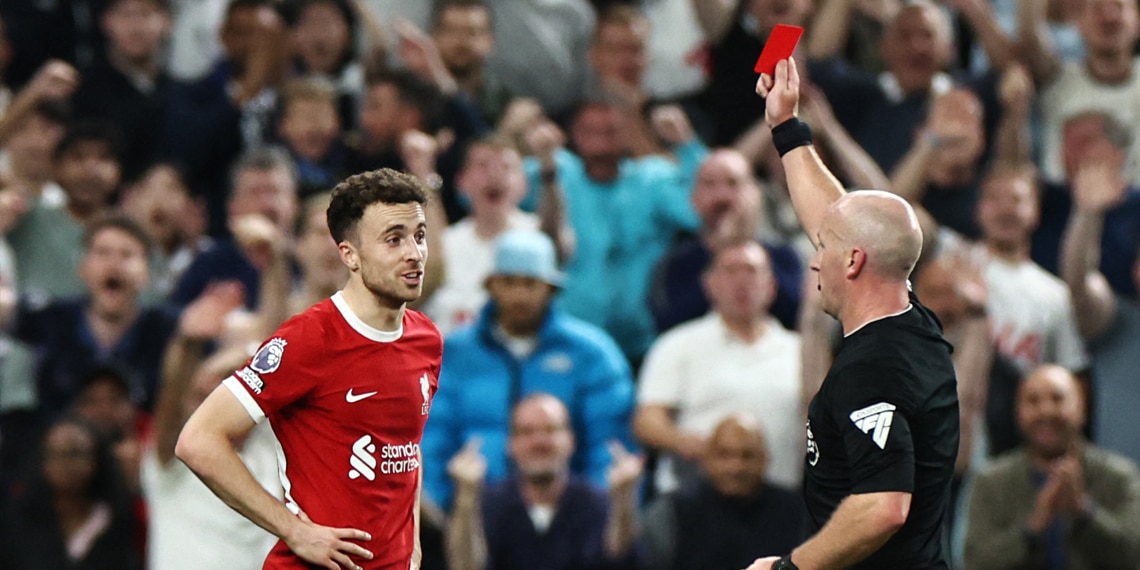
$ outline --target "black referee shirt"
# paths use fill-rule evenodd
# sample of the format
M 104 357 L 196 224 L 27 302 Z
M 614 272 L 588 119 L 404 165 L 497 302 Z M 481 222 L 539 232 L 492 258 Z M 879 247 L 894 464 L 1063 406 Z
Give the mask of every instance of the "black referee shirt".
M 852 494 L 898 491 L 913 494 L 907 522 L 882 548 L 854 568 L 949 569 L 948 557 L 942 546 L 944 520 L 950 509 L 950 486 L 959 443 L 959 406 L 950 345 L 942 338 L 939 320 L 911 294 L 911 307 L 903 313 L 867 324 L 843 340 L 827 377 L 809 406 L 805 479 L 805 497 L 813 535 L 826 523 L 843 499 Z

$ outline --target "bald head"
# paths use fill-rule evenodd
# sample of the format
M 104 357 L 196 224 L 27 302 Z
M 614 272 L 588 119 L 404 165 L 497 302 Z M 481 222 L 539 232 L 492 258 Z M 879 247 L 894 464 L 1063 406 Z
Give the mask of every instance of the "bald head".
M 1027 451 L 1033 456 L 1048 459 L 1059 457 L 1068 452 L 1078 438 L 1085 421 L 1082 394 L 1076 378 L 1070 371 L 1058 365 L 1048 364 L 1034 369 L 1022 382 L 1018 390 L 1016 414 L 1019 427 L 1025 439 Z
M 883 278 L 904 282 L 909 276 L 921 253 L 923 240 L 919 221 L 912 207 L 902 198 L 885 191 L 866 190 L 849 193 L 835 203 L 825 218 L 825 225 L 846 248 L 858 248 L 865 252 L 867 268 Z
M 759 424 L 754 418 L 741 414 L 735 414 L 724 419 L 717 426 L 708 441 L 702 461 L 705 472 L 714 489 L 726 497 L 741 498 L 751 497 L 763 483 L 767 467 L 767 456 L 765 438 Z

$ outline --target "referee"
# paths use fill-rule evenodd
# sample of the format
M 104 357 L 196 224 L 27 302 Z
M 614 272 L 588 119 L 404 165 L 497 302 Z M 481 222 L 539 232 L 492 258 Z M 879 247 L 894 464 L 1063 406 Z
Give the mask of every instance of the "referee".
M 942 338 L 940 322 L 909 290 L 908 279 L 923 243 L 915 213 L 904 200 L 881 190 L 846 193 L 812 148 L 810 129 L 795 116 L 800 81 L 793 59 L 779 62 L 774 77 L 762 74 L 756 91 L 766 98 L 766 120 L 772 128 L 774 146 L 781 155 L 795 211 L 817 249 L 811 267 L 816 272 L 823 310 L 840 321 L 844 335 L 833 364 L 809 408 L 804 490 L 813 536 L 786 556 L 759 559 L 747 570 L 860 568 L 873 569 L 949 569 L 948 557 L 943 547 L 943 529 L 950 505 L 950 485 L 959 443 L 959 417 L 956 381 L 948 343 Z

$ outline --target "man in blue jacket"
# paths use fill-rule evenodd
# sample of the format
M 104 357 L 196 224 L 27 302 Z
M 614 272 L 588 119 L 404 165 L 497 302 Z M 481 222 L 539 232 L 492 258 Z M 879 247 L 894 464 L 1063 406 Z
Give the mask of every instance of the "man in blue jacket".
M 557 268 L 554 245 L 546 235 L 535 231 L 511 231 L 500 237 L 496 245 L 494 269 L 485 282 L 490 298 L 478 319 L 467 328 L 459 329 L 445 340 L 444 359 L 440 379 L 447 388 L 436 395 L 422 441 L 424 484 L 427 495 L 441 507 L 451 503 L 452 487 L 446 469 L 447 462 L 470 439 L 477 438 L 487 462 L 486 482 L 493 483 L 508 477 L 509 464 L 506 449 L 511 410 L 521 398 L 536 392 L 548 393 L 560 399 L 569 411 L 578 446 L 571 460 L 571 472 L 603 486 L 610 458 L 606 443 L 615 438 L 632 448 L 633 442 L 629 427 L 633 401 L 633 385 L 630 369 L 614 341 L 601 329 L 567 315 L 554 300 L 562 277 Z

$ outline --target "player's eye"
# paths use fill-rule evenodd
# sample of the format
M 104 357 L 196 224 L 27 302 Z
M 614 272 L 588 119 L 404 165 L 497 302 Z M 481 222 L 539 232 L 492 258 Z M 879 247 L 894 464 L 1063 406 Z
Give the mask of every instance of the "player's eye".
M 426 232 L 422 231 L 418 231 L 415 235 L 415 239 L 417 243 L 422 244 L 426 239 Z
M 386 239 L 386 243 L 390 245 L 396 246 L 400 244 L 401 238 L 398 236 L 393 236 Z

